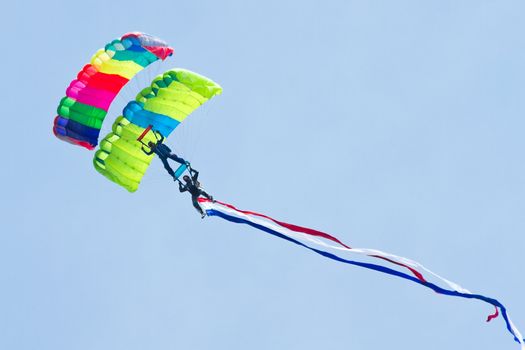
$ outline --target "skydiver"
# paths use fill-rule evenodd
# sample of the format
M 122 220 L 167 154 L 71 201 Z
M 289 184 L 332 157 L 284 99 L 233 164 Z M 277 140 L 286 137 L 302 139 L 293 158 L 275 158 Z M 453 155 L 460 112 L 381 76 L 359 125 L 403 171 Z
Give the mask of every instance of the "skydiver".
M 195 170 L 190 167 L 189 169 L 191 177 L 187 175 L 182 176 L 185 184 L 179 181 L 179 189 L 181 193 L 187 191 L 192 195 L 192 201 L 193 205 L 197 211 L 201 214 L 201 218 L 205 218 L 206 214 L 201 207 L 198 202 L 198 197 L 202 196 L 207 198 L 214 202 L 213 197 L 208 194 L 201 188 L 198 178 L 199 172 Z
M 167 158 L 171 159 L 181 164 L 189 164 L 183 158 L 179 157 L 171 151 L 171 150 L 167 145 L 163 144 L 164 136 L 160 135 L 160 140 L 155 143 L 151 141 L 148 142 L 148 148 L 150 149 L 149 153 L 144 147 L 142 147 L 143 152 L 149 155 L 154 153 L 159 157 L 168 173 L 172 176 L 175 181 L 176 179 L 175 174 L 173 170 L 169 164 Z

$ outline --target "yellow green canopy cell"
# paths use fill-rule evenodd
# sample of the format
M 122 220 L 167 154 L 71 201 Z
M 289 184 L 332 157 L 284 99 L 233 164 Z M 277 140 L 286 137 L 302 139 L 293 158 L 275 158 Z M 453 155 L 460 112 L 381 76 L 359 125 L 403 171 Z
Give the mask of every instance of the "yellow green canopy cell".
M 117 118 L 110 133 L 102 140 L 94 158 L 94 165 L 97 171 L 112 181 L 132 192 L 136 191 L 152 159 L 153 155 L 146 155 L 142 150 L 142 144 L 137 140 L 149 126 L 153 132 L 159 133 L 166 138 L 190 114 L 201 105 L 214 96 L 221 93 L 222 89 L 218 84 L 203 76 L 185 69 L 171 69 L 153 80 L 151 86 L 144 89 L 139 93 L 134 101 L 129 102 L 123 111 L 123 115 Z M 154 133 L 148 133 L 143 137 L 143 142 L 156 141 Z

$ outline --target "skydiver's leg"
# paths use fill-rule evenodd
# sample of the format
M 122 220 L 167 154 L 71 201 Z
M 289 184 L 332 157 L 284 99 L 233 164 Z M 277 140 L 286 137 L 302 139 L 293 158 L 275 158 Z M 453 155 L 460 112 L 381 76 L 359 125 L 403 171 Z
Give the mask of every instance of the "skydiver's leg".
M 165 158 L 160 158 L 164 166 L 164 167 L 169 174 L 173 177 L 175 177 L 174 171 L 173 170 L 168 163 L 167 159 Z
M 204 191 L 202 189 L 200 194 L 206 198 L 211 200 L 212 198 L 212 196 L 211 196 Z
M 195 208 L 202 216 L 203 218 L 205 215 L 203 209 L 201 207 L 198 202 L 198 196 L 192 195 L 192 201 L 193 205 Z
M 185 164 L 186 162 L 183 158 L 179 157 L 175 154 L 171 153 L 168 157 L 173 160 L 181 164 Z
M 211 195 L 207 194 L 204 190 L 200 190 L 200 195 L 201 195 L 206 198 L 214 202 L 215 202 L 215 201 Z

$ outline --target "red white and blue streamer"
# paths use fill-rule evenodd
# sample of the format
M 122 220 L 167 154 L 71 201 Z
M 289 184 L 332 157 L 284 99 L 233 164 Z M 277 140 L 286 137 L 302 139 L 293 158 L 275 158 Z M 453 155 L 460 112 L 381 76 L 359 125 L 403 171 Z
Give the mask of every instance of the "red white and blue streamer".
M 289 241 L 330 259 L 351 265 L 357 266 L 405 279 L 430 289 L 440 294 L 469 299 L 476 299 L 492 305 L 495 309 L 495 313 L 488 316 L 487 323 L 501 314 L 506 324 L 507 329 L 513 336 L 515 341 L 519 343 L 522 350 L 525 350 L 525 340 L 510 318 L 504 305 L 496 299 L 479 294 L 473 293 L 457 284 L 438 275 L 417 262 L 410 259 L 387 253 L 375 249 L 359 248 L 353 248 L 345 244 L 335 237 L 326 233 L 308 228 L 291 224 L 276 220 L 266 215 L 250 211 L 240 210 L 229 204 L 219 201 L 213 202 L 207 199 L 199 198 L 200 204 L 209 216 L 216 216 L 235 223 L 244 224 Z M 343 254 L 349 254 L 373 257 L 383 262 L 392 264 L 390 267 L 346 258 Z M 410 274 L 397 270 L 400 268 L 406 269 Z M 428 281 L 429 276 L 434 282 Z

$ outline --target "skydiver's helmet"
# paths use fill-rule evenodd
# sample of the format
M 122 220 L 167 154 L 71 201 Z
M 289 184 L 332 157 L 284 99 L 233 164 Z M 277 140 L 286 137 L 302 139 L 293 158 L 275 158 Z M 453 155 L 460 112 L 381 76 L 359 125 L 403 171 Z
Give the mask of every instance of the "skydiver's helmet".
M 148 147 L 151 149 L 155 148 L 156 144 L 154 142 L 150 141 L 148 143 Z
M 187 183 L 191 183 L 191 180 L 189 176 L 188 175 L 184 175 L 183 178 L 183 180 Z

